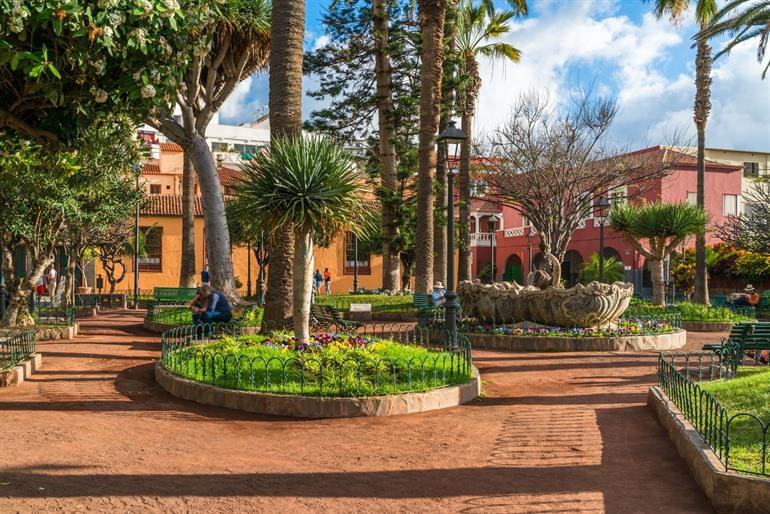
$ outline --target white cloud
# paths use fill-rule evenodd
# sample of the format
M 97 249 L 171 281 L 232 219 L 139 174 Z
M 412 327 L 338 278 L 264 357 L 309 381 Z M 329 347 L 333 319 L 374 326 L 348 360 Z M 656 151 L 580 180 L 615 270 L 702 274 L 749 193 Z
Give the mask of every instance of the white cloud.
M 531 90 L 547 92 L 552 100 L 560 102 L 568 98 L 569 89 L 579 81 L 585 84 L 595 80 L 597 93 L 615 91 L 620 110 L 614 136 L 617 140 L 633 145 L 664 143 L 672 130 L 684 130 L 692 136 L 692 108 L 694 93 L 691 36 L 695 29 L 690 16 L 685 16 L 681 25 L 673 26 L 668 19 L 658 20 L 649 12 L 638 22 L 617 14 L 619 3 L 608 0 L 600 3 L 585 1 L 539 3 L 537 16 L 518 22 L 505 40 L 523 51 L 522 63 L 507 65 L 503 74 L 499 65 L 481 62 L 482 86 L 476 120 L 479 133 L 492 130 L 508 117 L 511 107 L 520 93 Z M 707 134 L 707 145 L 745 148 L 770 149 L 770 81 L 760 81 L 760 69 L 754 60 L 753 48 L 748 44 L 714 66 L 713 109 Z
M 250 105 L 255 101 L 250 93 L 255 78 L 254 74 L 240 83 L 232 92 L 222 106 L 220 110 L 220 116 L 222 119 L 229 120 L 237 118 L 239 119 L 243 117 L 244 113 L 250 109 Z

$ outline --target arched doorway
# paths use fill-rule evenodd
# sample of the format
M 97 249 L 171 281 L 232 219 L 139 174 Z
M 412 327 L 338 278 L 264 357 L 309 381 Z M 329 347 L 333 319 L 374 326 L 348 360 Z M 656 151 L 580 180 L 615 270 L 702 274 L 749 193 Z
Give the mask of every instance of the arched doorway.
M 616 259 L 620 262 L 622 262 L 622 259 L 620 253 L 615 249 L 611 247 L 605 247 L 604 250 L 604 256 L 605 260 L 611 258 L 609 257 L 613 257 Z
M 512 253 L 507 259 L 505 265 L 503 280 L 510 282 L 514 281 L 522 284 L 522 262 L 518 255 Z
M 584 261 L 580 253 L 575 250 L 568 250 L 566 253 L 562 263 L 562 273 L 561 277 L 564 281 L 566 287 L 571 287 L 577 284 L 581 267 Z

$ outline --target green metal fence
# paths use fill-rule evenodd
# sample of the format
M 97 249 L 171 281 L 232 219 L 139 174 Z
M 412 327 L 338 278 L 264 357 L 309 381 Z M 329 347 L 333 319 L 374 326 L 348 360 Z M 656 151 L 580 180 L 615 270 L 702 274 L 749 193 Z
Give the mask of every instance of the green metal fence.
M 36 344 L 36 336 L 33 330 L 19 332 L 6 334 L 7 335 L 0 334 L 0 369 L 7 369 L 14 366 L 35 352 Z
M 30 313 L 38 325 L 59 325 L 70 326 L 75 324 L 76 314 L 76 310 L 74 306 L 42 306 L 38 304 Z
M 361 344 L 372 344 L 382 337 L 435 350 L 424 357 L 412 359 L 397 366 L 382 358 L 359 360 L 351 358 L 323 362 L 310 351 L 303 352 L 298 356 L 285 359 L 250 357 L 225 350 L 212 350 L 204 346 L 226 335 L 243 335 L 245 328 L 239 324 L 214 324 L 178 327 L 162 334 L 162 364 L 170 372 L 222 387 L 287 394 L 305 394 L 329 397 L 386 394 L 395 391 L 423 390 L 453 384 L 470 375 L 472 366 L 470 342 L 465 336 L 456 334 L 450 336 L 441 331 L 416 329 L 412 330 L 383 326 L 371 328 L 368 332 L 355 334 L 334 334 L 330 337 L 349 338 Z
M 153 322 L 180 325 L 188 325 L 192 324 L 192 316 L 189 304 L 158 302 L 150 302 L 147 307 L 146 319 Z
M 704 441 L 713 450 L 725 469 L 755 475 L 770 476 L 768 469 L 767 432 L 770 426 L 754 414 L 746 413 L 729 414 L 727 410 L 713 394 L 702 389 L 698 382 L 724 378 L 729 372 L 712 352 L 695 352 L 691 353 L 660 353 L 657 374 L 659 384 L 669 398 L 692 424 Z M 756 436 L 751 445 L 756 451 L 755 466 L 736 465 L 731 457 L 732 442 L 737 430 L 744 434 L 749 433 Z

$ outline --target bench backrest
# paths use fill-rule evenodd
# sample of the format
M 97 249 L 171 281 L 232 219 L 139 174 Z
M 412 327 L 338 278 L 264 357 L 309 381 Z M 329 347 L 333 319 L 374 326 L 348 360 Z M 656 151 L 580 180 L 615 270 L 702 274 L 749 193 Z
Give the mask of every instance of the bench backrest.
M 155 299 L 162 300 L 166 299 L 185 300 L 187 299 L 192 300 L 195 296 L 197 292 L 197 288 L 163 287 L 154 287 L 154 295 Z
M 434 307 L 432 295 L 430 294 L 413 294 L 413 303 L 417 309 L 425 309 Z
M 311 316 L 315 318 L 320 321 L 337 321 L 339 317 L 337 311 L 332 306 L 326 305 L 315 304 L 311 304 L 311 308 L 310 312 Z
M 730 339 L 740 342 L 743 344 L 754 345 L 758 344 L 763 345 L 770 345 L 770 322 L 742 322 L 734 325 L 730 333 Z

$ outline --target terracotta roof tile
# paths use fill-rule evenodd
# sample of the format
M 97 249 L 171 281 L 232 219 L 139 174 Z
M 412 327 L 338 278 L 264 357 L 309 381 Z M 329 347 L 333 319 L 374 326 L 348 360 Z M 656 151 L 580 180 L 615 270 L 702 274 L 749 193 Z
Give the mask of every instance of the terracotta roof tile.
M 157 162 L 145 162 L 143 165 L 142 174 L 149 175 L 156 175 L 161 173 L 159 165 Z
M 226 166 L 218 167 L 218 172 L 221 185 L 230 185 L 238 183 L 245 177 L 244 173 L 238 169 Z M 197 184 L 198 179 L 196 173 L 195 178 Z
M 672 165 L 676 168 L 682 167 L 689 168 L 697 166 L 697 157 L 671 148 L 657 146 L 629 153 L 628 155 L 643 154 L 647 154 L 652 153 L 655 157 Z M 705 163 L 708 168 L 716 170 L 733 171 L 742 170 L 741 166 L 724 163 L 706 159 Z
M 175 143 L 161 143 L 160 146 L 161 151 L 174 152 L 183 152 L 183 148 L 179 145 Z
M 182 216 L 182 195 L 149 195 L 144 205 L 140 210 L 140 214 L 147 216 Z M 196 216 L 203 216 L 203 210 L 200 197 L 196 197 Z

